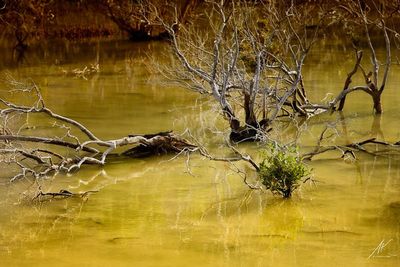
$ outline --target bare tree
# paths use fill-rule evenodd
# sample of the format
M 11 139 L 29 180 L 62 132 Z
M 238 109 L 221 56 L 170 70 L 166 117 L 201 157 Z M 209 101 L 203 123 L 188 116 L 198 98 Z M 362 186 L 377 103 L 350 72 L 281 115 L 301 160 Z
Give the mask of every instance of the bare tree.
M 171 47 L 181 67 L 178 71 L 163 70 L 166 75 L 178 79 L 187 87 L 200 93 L 210 94 L 218 104 L 223 115 L 229 123 L 231 131 L 230 138 L 236 142 L 262 139 L 273 123 L 282 117 L 290 117 L 303 116 L 307 118 L 326 111 L 343 110 L 347 94 L 357 91 L 364 91 L 372 97 L 375 113 L 382 113 L 381 96 L 386 86 L 391 62 L 391 45 L 389 34 L 396 31 L 387 27 L 386 21 L 398 11 L 399 5 L 379 5 L 364 1 L 319 2 L 295 1 L 262 1 L 254 3 L 247 1 L 222 1 L 209 1 L 201 7 L 205 11 L 197 22 L 201 27 L 180 25 L 178 19 L 178 12 L 175 12 L 175 20 L 171 22 L 164 20 L 155 7 L 153 12 L 171 37 Z M 363 52 L 357 49 L 354 68 L 347 76 L 342 91 L 329 103 L 313 103 L 308 99 L 302 73 L 304 63 L 314 43 L 318 40 L 320 32 L 337 26 L 346 27 L 351 23 L 354 31 L 363 32 L 371 57 L 372 71 L 368 73 L 362 65 Z M 383 77 L 380 82 L 378 75 L 380 66 L 370 33 L 372 27 L 379 29 L 382 34 L 386 51 Z M 366 85 L 351 87 L 352 78 L 360 69 Z M 179 36 L 176 32 L 179 24 Z
M 386 0 L 382 3 L 376 3 L 373 1 L 369 4 L 364 1 L 359 0 L 357 1 L 346 1 L 338 7 L 345 10 L 344 19 L 348 21 L 348 16 L 351 16 L 351 22 L 357 25 L 363 30 L 370 56 L 371 68 L 373 69 L 367 73 L 366 69 L 361 65 L 361 61 L 363 54 L 361 51 L 357 52 L 356 61 L 354 68 L 349 74 L 346 80 L 342 93 L 338 95 L 334 102 L 340 101 L 338 110 L 343 110 L 347 94 L 354 91 L 363 91 L 371 96 L 373 103 L 373 108 L 376 114 L 382 113 L 383 109 L 382 110 L 381 96 L 386 86 L 391 63 L 391 43 L 388 32 L 394 32 L 397 38 L 397 33 L 392 29 L 387 28 L 386 21 L 395 13 L 400 12 L 400 2 L 396 1 L 391 3 L 386 3 Z M 386 52 L 385 57 L 384 72 L 380 82 L 379 80 L 379 70 L 381 65 L 382 65 L 378 59 L 370 33 L 371 28 L 376 28 L 382 32 Z M 351 78 L 360 68 L 365 82 L 365 86 L 357 86 L 350 88 Z
M 182 68 L 173 74 L 190 88 L 198 92 L 212 95 L 229 124 L 231 130 L 230 139 L 236 142 L 261 139 L 273 121 L 282 116 L 291 116 L 296 113 L 307 117 L 307 111 L 300 107 L 308 103 L 302 77 L 302 67 L 305 59 L 315 39 L 317 29 L 307 29 L 304 24 L 299 24 L 303 15 L 293 4 L 283 8 L 278 5 L 260 4 L 251 4 L 245 1 L 209 1 L 203 8 L 205 12 L 198 22 L 202 27 L 186 27 L 182 24 L 177 35 L 176 27 L 179 23 L 177 14 L 172 24 L 157 16 L 171 37 L 171 46 Z M 289 107 L 288 111 L 285 106 Z

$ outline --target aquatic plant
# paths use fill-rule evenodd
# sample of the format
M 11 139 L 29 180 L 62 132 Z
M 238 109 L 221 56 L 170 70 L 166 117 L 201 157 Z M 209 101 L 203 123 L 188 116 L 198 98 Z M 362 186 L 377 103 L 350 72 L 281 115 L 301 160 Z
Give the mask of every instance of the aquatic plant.
M 275 144 L 274 146 L 270 146 L 264 153 L 264 159 L 260 164 L 258 174 L 264 186 L 274 194 L 280 195 L 284 198 L 290 198 L 294 190 L 295 190 L 299 187 L 300 183 L 310 175 L 310 170 L 301 160 L 297 152 L 297 148 L 290 147 L 290 148 Z

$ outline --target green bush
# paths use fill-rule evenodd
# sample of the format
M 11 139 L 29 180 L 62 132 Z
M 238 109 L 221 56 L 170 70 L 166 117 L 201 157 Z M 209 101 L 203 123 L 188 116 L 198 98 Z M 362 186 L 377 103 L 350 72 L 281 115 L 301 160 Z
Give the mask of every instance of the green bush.
M 263 160 L 260 165 L 259 176 L 264 186 L 273 193 L 281 195 L 284 198 L 288 198 L 292 196 L 293 191 L 297 189 L 302 181 L 308 176 L 310 175 L 310 170 L 300 159 L 295 148 L 288 148 L 277 145 L 272 147 L 267 151 Z

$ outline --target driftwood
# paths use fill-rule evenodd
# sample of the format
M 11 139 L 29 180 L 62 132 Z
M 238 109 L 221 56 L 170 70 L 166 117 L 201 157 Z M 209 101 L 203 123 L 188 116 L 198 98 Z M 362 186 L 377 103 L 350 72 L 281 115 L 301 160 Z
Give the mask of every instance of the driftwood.
M 158 155 L 172 153 L 180 153 L 186 149 L 193 149 L 197 147 L 186 140 L 173 133 L 171 130 L 167 132 L 162 132 L 154 134 L 140 135 L 129 135 L 129 137 L 142 137 L 143 139 L 140 144 L 122 153 L 123 155 L 128 156 L 134 158 L 141 158 L 150 156 L 154 155 Z
M 345 158 L 347 154 L 353 158 L 353 159 L 357 159 L 356 152 L 360 152 L 375 156 L 389 153 L 390 151 L 395 152 L 400 152 L 400 141 L 393 143 L 385 142 L 387 141 L 378 140 L 375 138 L 371 138 L 358 142 L 341 145 L 328 145 L 324 146 L 319 143 L 313 151 L 303 154 L 302 157 L 303 160 L 312 160 L 316 156 L 325 153 L 329 151 L 338 151 L 342 154 L 340 158 Z M 380 151 L 373 150 L 369 150 L 365 145 L 372 144 L 379 145 L 383 146 L 387 148 L 387 150 L 378 150 Z
M 90 194 L 99 192 L 97 190 L 93 190 L 87 191 L 80 193 L 74 193 L 68 190 L 63 189 L 58 192 L 43 192 L 39 187 L 39 190 L 37 194 L 32 198 L 32 201 L 36 201 L 41 202 L 47 201 L 55 199 L 62 199 L 74 197 L 87 198 Z
M 188 149 L 192 150 L 197 147 L 171 131 L 142 135 L 134 134 L 121 138 L 109 140 L 103 140 L 82 124 L 70 118 L 58 114 L 46 107 L 39 89 L 34 83 L 27 84 L 19 83 L 8 76 L 10 86 L 14 87 L 13 92 L 27 95 L 36 100 L 32 105 L 24 105 L 10 102 L 0 97 L 0 165 L 11 172 L 11 181 L 28 177 L 38 178 L 60 172 L 68 173 L 80 169 L 83 164 L 104 165 L 109 155 L 113 155 L 138 158 L 169 153 L 179 153 Z M 46 131 L 46 135 L 38 129 L 37 125 L 31 123 L 28 119 L 37 114 L 45 115 L 48 120 L 50 131 Z M 49 136 L 48 132 L 58 132 L 64 131 L 63 136 Z M 127 148 L 125 152 L 119 153 L 117 149 Z
M 35 179 L 59 173 L 70 173 L 78 170 L 85 164 L 89 164 L 102 166 L 106 163 L 110 156 L 138 158 L 167 154 L 175 154 L 174 158 L 185 153 L 189 158 L 192 153 L 198 153 L 202 156 L 214 161 L 229 162 L 236 172 L 243 177 L 244 182 L 250 189 L 257 189 L 261 187 L 248 183 L 246 174 L 232 163 L 236 161 L 244 161 L 249 163 L 256 171 L 260 170 L 258 164 L 248 155 L 241 154 L 234 146 L 227 142 L 234 155 L 227 157 L 214 157 L 190 135 L 195 145 L 171 131 L 161 132 L 150 134 L 131 134 L 125 137 L 109 140 L 103 140 L 82 124 L 70 118 L 58 114 L 47 108 L 38 87 L 33 83 L 27 84 L 19 83 L 8 76 L 14 92 L 31 95 L 35 102 L 28 106 L 15 103 L 0 97 L 0 119 L 2 123 L 0 127 L 0 165 L 12 171 L 10 177 L 11 181 L 30 177 Z M 61 190 L 57 192 L 43 192 L 40 187 L 33 200 L 44 201 L 52 199 L 62 199 L 76 196 L 85 197 L 88 192 L 82 193 L 74 193 L 67 190 Z M 43 132 L 28 120 L 28 114 L 31 118 L 38 114 L 43 115 L 48 119 L 51 131 L 46 131 L 47 135 L 43 137 Z M 63 137 L 56 137 L 55 132 L 64 131 Z M 187 160 L 187 166 L 190 174 L 190 168 Z

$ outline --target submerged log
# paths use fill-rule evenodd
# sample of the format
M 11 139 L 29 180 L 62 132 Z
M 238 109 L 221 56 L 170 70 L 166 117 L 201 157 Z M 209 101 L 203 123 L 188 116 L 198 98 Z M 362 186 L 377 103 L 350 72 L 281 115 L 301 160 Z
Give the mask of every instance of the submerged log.
M 133 148 L 129 149 L 122 153 L 123 155 L 134 158 L 142 158 L 151 156 L 155 155 L 159 155 L 173 153 L 180 153 L 186 150 L 192 150 L 198 147 L 192 144 L 188 141 L 182 138 L 175 134 L 171 130 L 166 132 L 160 132 L 155 134 L 133 135 L 129 135 L 129 137 L 144 137 L 140 144 Z

